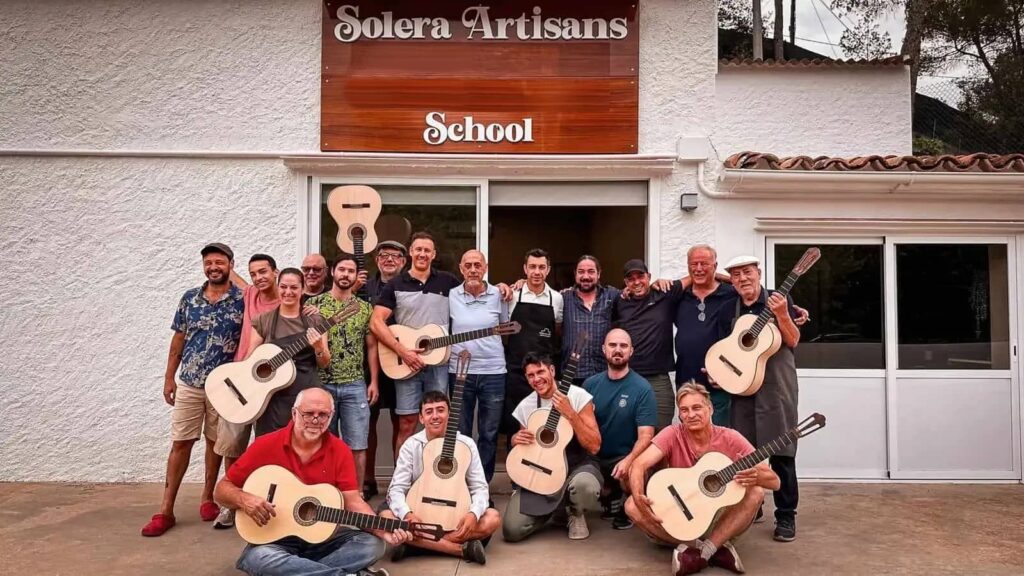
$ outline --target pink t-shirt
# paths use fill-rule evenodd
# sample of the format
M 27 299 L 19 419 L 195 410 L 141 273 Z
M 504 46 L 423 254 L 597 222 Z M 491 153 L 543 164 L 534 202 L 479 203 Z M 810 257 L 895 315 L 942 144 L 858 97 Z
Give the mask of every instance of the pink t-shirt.
M 678 423 L 665 428 L 654 437 L 652 441 L 664 454 L 669 467 L 676 468 L 691 468 L 704 453 L 696 453 L 693 443 L 684 425 Z M 711 439 L 709 450 L 722 453 L 734 461 L 754 452 L 754 447 L 738 432 L 730 428 L 712 425 Z
M 243 360 L 246 356 L 251 338 L 251 332 L 254 318 L 279 306 L 280 302 L 280 298 L 270 301 L 268 301 L 261 297 L 260 292 L 254 285 L 249 285 L 245 287 L 243 294 L 244 306 L 243 324 L 239 346 L 235 357 L 235 361 Z

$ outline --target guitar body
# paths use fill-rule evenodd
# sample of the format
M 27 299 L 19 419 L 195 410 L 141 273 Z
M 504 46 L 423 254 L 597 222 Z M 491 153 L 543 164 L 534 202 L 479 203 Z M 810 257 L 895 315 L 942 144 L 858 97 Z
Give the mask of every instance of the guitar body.
M 340 509 L 343 501 L 341 493 L 333 486 L 328 484 L 306 485 L 285 468 L 274 465 L 259 467 L 250 475 L 243 487 L 243 491 L 271 500 L 268 495 L 273 494 L 272 500 L 277 512 L 264 527 L 259 526 L 245 513 L 237 513 L 235 521 L 237 530 L 244 540 L 252 544 L 266 544 L 290 536 L 296 536 L 311 544 L 321 543 L 333 535 L 337 527 L 334 523 L 314 520 L 315 506 L 322 505 Z
M 224 364 L 214 369 L 206 379 L 205 389 L 207 397 L 221 418 L 235 424 L 248 424 L 259 418 L 265 410 L 273 393 L 292 385 L 296 376 L 296 367 L 290 359 L 274 371 L 267 361 L 282 351 L 280 347 L 269 343 L 264 343 L 256 348 L 248 358 L 242 361 Z
M 707 532 L 720 509 L 737 504 L 746 493 L 746 489 L 731 480 L 723 486 L 714 478 L 702 483 L 703 477 L 728 467 L 733 461 L 720 452 L 707 452 L 692 468 L 668 468 L 655 473 L 648 482 L 646 492 L 652 503 L 653 512 L 663 521 L 662 526 L 668 534 L 681 541 L 690 541 L 699 538 Z
M 755 394 L 763 383 L 767 360 L 779 350 L 782 344 L 781 333 L 774 323 L 767 323 L 755 340 L 748 333 L 757 319 L 755 314 L 744 314 L 737 319 L 730 335 L 712 345 L 705 357 L 705 367 L 708 374 L 720 388 L 734 395 L 749 396 Z
M 327 204 L 328 210 L 338 226 L 339 231 L 336 240 L 341 251 L 351 254 L 356 254 L 354 239 L 356 235 L 355 231 L 359 230 L 363 239 L 363 250 L 372 251 L 379 241 L 374 226 L 382 208 L 380 196 L 373 188 L 363 185 L 348 185 L 334 188 L 329 194 Z
M 471 499 L 466 478 L 471 457 L 471 449 L 462 442 L 454 441 L 454 459 L 445 459 L 442 455 L 444 438 L 436 438 L 425 444 L 423 456 L 423 473 L 412 485 L 406 497 L 410 509 L 425 523 L 440 524 L 445 531 L 455 530 L 461 520 L 470 509 Z
M 528 445 L 518 445 L 512 448 L 507 457 L 506 468 L 509 477 L 517 484 L 537 494 L 550 495 L 557 493 L 563 488 L 567 479 L 568 469 L 566 454 L 566 448 L 574 435 L 571 425 L 565 418 L 559 418 L 556 430 L 552 432 L 544 428 L 551 409 L 537 409 L 529 417 L 527 429 L 534 433 L 536 442 Z
M 395 324 L 388 327 L 397 340 L 410 349 L 421 348 L 423 340 L 430 338 L 440 338 L 447 335 L 446 329 L 439 325 L 429 324 L 417 329 Z M 381 369 L 391 378 L 397 380 L 409 378 L 418 372 L 409 368 L 402 360 L 398 354 L 386 346 L 380 345 L 378 351 Z M 446 346 L 424 352 L 419 354 L 422 361 L 427 365 L 437 366 L 448 362 L 451 348 Z

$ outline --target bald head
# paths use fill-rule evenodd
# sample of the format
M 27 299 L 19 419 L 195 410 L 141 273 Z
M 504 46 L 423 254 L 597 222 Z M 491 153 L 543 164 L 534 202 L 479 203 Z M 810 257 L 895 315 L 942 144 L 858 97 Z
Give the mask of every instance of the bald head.
M 329 392 L 321 388 L 314 387 L 301 390 L 298 394 L 294 403 L 293 407 L 302 409 L 305 401 L 307 403 L 319 400 L 323 400 L 329 402 L 333 402 L 333 399 Z
M 602 348 L 605 358 L 609 366 L 609 373 L 620 372 L 628 369 L 628 364 L 633 352 L 631 339 L 628 333 L 622 329 L 616 328 L 609 331 L 605 338 Z

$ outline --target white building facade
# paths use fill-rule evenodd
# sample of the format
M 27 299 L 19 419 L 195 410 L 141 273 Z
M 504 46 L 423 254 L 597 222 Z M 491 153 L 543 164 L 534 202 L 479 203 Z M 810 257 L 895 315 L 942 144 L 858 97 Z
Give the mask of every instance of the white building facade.
M 15 0 L 0 6 L 0 173 L 4 304 L 0 318 L 0 481 L 158 481 L 163 477 L 169 440 L 169 409 L 160 396 L 172 315 L 182 291 L 202 283 L 199 248 L 214 240 L 233 247 L 239 272 L 252 253 L 271 253 L 281 265 L 296 265 L 307 252 L 330 251 L 333 234 L 323 206 L 326 191 L 339 184 L 362 183 L 377 187 L 391 213 L 440 237 L 442 263 L 466 247 L 479 246 L 489 257 L 493 280 L 513 280 L 525 249 L 539 246 L 605 258 L 604 282 L 618 286 L 621 261 L 642 255 L 656 277 L 681 277 L 688 246 L 708 242 L 718 248 L 720 263 L 741 252 L 760 255 L 770 287 L 806 245 L 821 245 L 828 267 L 799 302 L 812 311 L 800 364 L 801 413 L 823 412 L 830 425 L 800 448 L 800 474 L 816 479 L 1021 480 L 1019 333 L 1024 262 L 1024 161 L 967 159 L 920 171 L 907 170 L 908 160 L 890 166 L 790 161 L 745 152 L 834 157 L 911 154 L 911 102 L 908 67 L 901 62 L 760 64 L 718 61 L 716 3 L 709 0 L 651 0 L 638 3 L 639 58 L 636 152 L 631 154 L 571 154 L 323 152 L 321 138 L 322 1 L 40 3 Z M 936 294 L 948 294 L 946 309 L 933 307 Z M 199 449 L 189 477 L 199 479 Z

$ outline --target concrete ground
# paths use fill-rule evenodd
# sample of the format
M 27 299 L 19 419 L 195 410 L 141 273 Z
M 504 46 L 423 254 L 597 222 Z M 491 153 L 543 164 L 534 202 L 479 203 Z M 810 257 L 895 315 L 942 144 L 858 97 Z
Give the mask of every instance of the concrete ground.
M 750 574 L 776 575 L 861 574 L 1023 574 L 1024 562 L 1024 487 L 1015 485 L 804 484 L 796 542 L 783 544 L 771 541 L 772 522 L 755 525 L 736 545 Z M 189 576 L 237 574 L 233 567 L 243 543 L 233 530 L 215 531 L 198 519 L 198 485 L 184 486 L 177 505 L 178 525 L 161 538 L 142 538 L 138 532 L 156 510 L 162 488 L 158 485 L 0 484 L 0 574 L 89 575 L 185 574 Z M 506 544 L 498 537 L 489 545 L 487 566 L 463 563 L 454 558 L 414 557 L 397 564 L 381 562 L 394 575 L 509 575 L 520 576 L 565 574 L 610 575 L 670 574 L 670 552 L 648 543 L 637 530 L 616 531 L 595 516 L 590 519 L 591 537 L 583 541 L 569 541 L 561 530 L 552 527 L 521 544 Z M 498 497 L 499 510 L 508 498 Z

